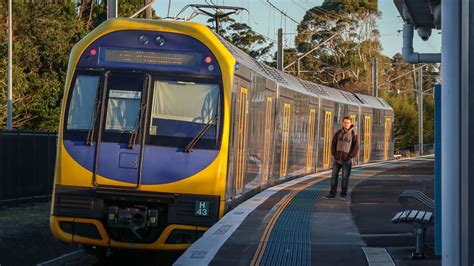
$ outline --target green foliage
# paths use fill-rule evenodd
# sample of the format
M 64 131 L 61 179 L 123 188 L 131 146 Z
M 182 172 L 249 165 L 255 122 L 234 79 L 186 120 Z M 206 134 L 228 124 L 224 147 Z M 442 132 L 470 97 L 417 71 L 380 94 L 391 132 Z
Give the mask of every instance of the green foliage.
M 69 53 L 73 46 L 89 32 L 106 19 L 106 0 L 82 1 L 35 1 L 14 1 L 13 6 L 13 122 L 14 128 L 25 129 L 46 130 L 53 131 L 57 130 L 63 93 Z M 6 126 L 7 51 L 7 0 L 0 0 L 0 20 L 5 26 L 0 29 L 0 95 L 0 128 Z M 119 1 L 119 16 L 129 16 L 139 10 L 143 5 L 143 0 Z M 144 17 L 143 13 L 138 17 Z
M 415 66 L 404 64 L 401 55 L 397 54 L 392 58 L 382 56 L 379 35 L 375 22 L 379 14 L 376 9 L 367 5 L 366 1 L 347 0 L 341 1 L 332 1 L 326 0 L 321 7 L 312 8 L 307 12 L 298 28 L 298 34 L 295 39 L 297 49 L 285 49 L 285 62 L 292 62 L 300 55 L 319 45 L 322 46 L 301 62 L 301 70 L 312 71 L 301 76 L 306 79 L 352 91 L 370 94 L 372 76 L 371 72 L 372 58 L 377 58 L 379 65 L 378 70 L 380 90 L 383 96 L 392 106 L 395 112 L 394 130 L 396 148 L 413 147 L 418 141 L 417 123 L 418 119 L 414 90 L 417 77 L 411 74 L 391 82 L 388 81 L 412 70 Z M 13 102 L 14 127 L 22 129 L 56 130 L 59 122 L 59 117 L 69 53 L 74 44 L 106 19 L 106 0 L 92 1 L 14 1 L 14 15 Z M 256 59 L 268 59 L 268 53 L 273 45 L 246 24 L 227 18 L 222 20 L 220 34 Z M 0 29 L 0 127 L 4 127 L 6 123 L 7 51 L 7 0 L 0 0 L 0 20 L 5 26 Z M 432 97 L 424 96 L 424 143 L 433 143 L 434 102 Z M 128 16 L 140 9 L 143 5 L 143 0 L 119 1 L 119 16 Z M 426 75 L 422 83 L 425 91 L 433 87 L 436 79 L 431 75 Z M 434 65 L 428 65 L 424 73 L 430 73 L 438 71 Z M 320 44 L 335 33 L 336 37 L 325 45 Z M 400 95 L 395 94 L 398 90 L 403 91 Z
M 395 127 L 400 129 L 394 131 L 396 141 L 395 148 L 408 148 L 412 149 L 414 145 L 418 144 L 418 106 L 416 100 L 417 95 L 415 92 L 418 88 L 418 71 L 413 71 L 422 65 L 404 64 L 401 54 L 395 54 L 385 68 L 383 76 L 385 81 L 380 83 L 379 89 L 383 91 L 382 97 L 386 99 L 389 103 L 393 103 L 392 107 L 394 108 L 395 116 Z M 423 140 L 425 144 L 429 144 L 434 143 L 434 98 L 428 94 L 424 94 L 423 101 Z M 434 65 L 426 65 L 423 69 L 423 91 L 432 91 L 436 83 L 436 76 L 431 73 L 437 73 L 437 67 Z M 413 114 L 411 115 L 404 113 L 408 110 L 412 110 Z M 397 77 L 398 79 L 391 81 Z M 403 100 L 403 103 L 398 102 Z
M 298 27 L 298 34 L 295 39 L 298 53 L 302 54 L 315 49 L 311 54 L 302 59 L 302 68 L 307 72 L 300 77 L 341 89 L 365 92 L 371 85 L 371 74 L 372 58 L 378 58 L 382 61 L 381 45 L 378 39 L 379 35 L 376 25 L 376 20 L 380 14 L 374 9 L 368 9 L 364 1 L 325 1 L 322 6 L 317 6 L 307 11 L 302 21 Z M 293 67 L 293 71 L 297 70 Z
M 291 62 L 299 56 L 315 48 L 314 52 L 302 59 L 300 70 L 304 70 L 300 77 L 337 88 L 372 95 L 372 76 L 373 58 L 377 59 L 377 69 L 379 93 L 393 106 L 395 114 L 394 127 L 395 147 L 413 149 L 414 144 L 418 144 L 418 110 L 414 90 L 417 89 L 418 79 L 417 72 L 409 72 L 421 65 L 405 64 L 400 54 L 395 54 L 392 59 L 381 54 L 382 47 L 379 41 L 379 32 L 377 28 L 376 21 L 380 14 L 377 10 L 376 1 L 344 0 L 325 0 L 321 6 L 317 6 L 307 11 L 302 21 L 298 27 L 298 34 L 295 39 L 297 50 L 285 54 L 285 62 Z M 424 96 L 424 143 L 433 143 L 434 103 L 432 97 Z M 425 91 L 433 87 L 436 82 L 433 76 L 425 75 L 423 79 L 423 87 Z M 424 73 L 431 73 L 437 70 L 435 65 L 427 65 L 424 69 Z M 290 73 L 296 73 L 296 64 L 290 68 Z
M 423 140 L 425 144 L 429 144 L 434 143 L 434 134 L 435 108 L 434 110 L 435 105 L 434 98 L 430 96 L 424 96 L 423 107 L 423 125 L 424 129 L 423 134 Z
M 408 147 L 412 147 L 418 143 L 418 115 L 416 106 L 412 98 L 413 97 L 404 96 L 400 97 L 391 97 L 386 99 L 391 106 L 394 110 L 395 115 L 394 122 L 394 140 L 396 149 Z
M 257 59 L 261 59 L 268 55 L 269 52 L 273 46 L 273 43 L 268 43 L 264 36 L 257 33 L 249 26 L 247 24 L 236 22 L 233 18 L 226 17 L 221 20 L 220 25 L 219 34 L 224 38 L 238 47 L 251 56 Z M 209 27 L 215 31 L 214 19 L 210 19 L 207 23 L 213 24 Z
M 54 3 L 46 4 L 42 1 L 23 1 L 14 3 L 13 8 L 13 89 L 13 106 L 14 128 L 27 129 L 56 130 L 59 122 L 59 113 L 69 52 L 73 45 L 84 36 L 86 32 L 81 21 L 77 19 L 76 6 L 71 0 L 60 4 Z M 0 84 L 2 84 L 2 92 L 0 96 L 0 103 L 1 123 L 5 126 L 6 116 L 6 95 L 5 90 L 7 81 L 6 56 L 2 56 L 0 64 Z M 3 27 L 0 31 L 0 54 L 7 55 L 7 27 Z M 0 21 L 7 22 L 7 16 L 6 1 L 0 1 Z
M 395 149 L 407 148 L 413 151 L 413 146 L 418 144 L 418 106 L 416 100 L 416 96 L 412 93 L 404 93 L 399 95 L 392 95 L 386 94 L 382 97 L 392 106 L 395 114 L 394 129 Z M 430 144 L 434 143 L 434 98 L 430 95 L 425 94 L 423 98 L 423 142 L 426 144 Z

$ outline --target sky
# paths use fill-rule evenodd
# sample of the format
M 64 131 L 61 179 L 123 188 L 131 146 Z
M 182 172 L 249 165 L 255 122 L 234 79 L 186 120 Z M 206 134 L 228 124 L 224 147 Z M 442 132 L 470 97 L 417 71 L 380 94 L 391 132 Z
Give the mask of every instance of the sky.
M 224 5 L 245 7 L 250 11 L 250 15 L 245 12 L 232 16 L 235 20 L 246 23 L 252 27 L 257 32 L 267 37 L 268 39 L 273 41 L 277 39 L 277 28 L 282 27 L 285 33 L 285 46 L 288 48 L 293 48 L 297 24 L 290 19 L 284 16 L 268 4 L 266 0 L 213 0 L 212 2 L 217 5 Z M 383 49 L 382 53 L 387 56 L 392 57 L 395 53 L 401 52 L 402 42 L 402 33 L 398 31 L 402 29 L 403 23 L 395 6 L 392 0 L 379 0 L 378 6 L 382 14 L 381 18 L 377 22 L 381 36 L 380 39 Z M 272 4 L 284 12 L 290 17 L 298 22 L 301 21 L 306 11 L 315 6 L 320 6 L 324 0 L 269 0 Z M 184 7 L 189 4 L 206 4 L 205 0 L 185 1 L 187 0 L 156 0 L 153 6 L 158 16 L 163 17 L 167 16 L 169 2 L 171 2 L 170 15 L 175 16 Z M 415 32 L 414 45 L 415 52 L 426 53 L 439 53 L 441 50 L 441 38 L 440 31 L 434 30 L 428 41 L 422 41 Z M 209 17 L 200 16 L 196 16 L 192 21 L 205 23 Z M 179 17 L 190 16 L 193 10 L 188 9 Z M 206 1 L 210 4 L 211 0 Z

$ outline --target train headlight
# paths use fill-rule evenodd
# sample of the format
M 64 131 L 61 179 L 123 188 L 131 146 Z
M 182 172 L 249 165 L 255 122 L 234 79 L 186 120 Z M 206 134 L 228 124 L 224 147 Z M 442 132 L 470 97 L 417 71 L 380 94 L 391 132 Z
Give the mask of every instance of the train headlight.
M 143 45 L 147 45 L 149 42 L 149 41 L 148 37 L 144 35 L 140 35 L 138 39 L 138 42 Z
M 161 46 L 163 46 L 165 44 L 165 40 L 162 36 L 158 35 L 155 39 L 155 41 L 156 45 Z

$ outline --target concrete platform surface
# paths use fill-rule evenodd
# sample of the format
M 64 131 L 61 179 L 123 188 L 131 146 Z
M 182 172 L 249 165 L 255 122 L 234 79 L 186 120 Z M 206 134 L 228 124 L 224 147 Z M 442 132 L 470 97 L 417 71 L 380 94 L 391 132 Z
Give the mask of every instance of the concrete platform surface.
M 374 265 L 379 266 L 390 265 L 440 265 L 440 258 L 433 256 L 433 231 L 431 227 L 428 231 L 425 252 L 426 260 L 412 260 L 408 258 L 413 249 L 414 239 L 412 226 L 404 224 L 392 224 L 391 219 L 395 213 L 401 210 L 397 197 L 406 189 L 420 190 L 433 198 L 433 176 L 434 160 L 431 156 L 418 159 L 402 160 L 378 163 L 358 168 L 354 168 L 350 179 L 348 196 L 344 202 L 338 197 L 329 200 L 323 198 L 329 188 L 330 181 L 329 171 L 298 179 L 266 190 L 243 203 L 229 213 L 214 226 L 176 261 L 174 265 L 341 265 Z

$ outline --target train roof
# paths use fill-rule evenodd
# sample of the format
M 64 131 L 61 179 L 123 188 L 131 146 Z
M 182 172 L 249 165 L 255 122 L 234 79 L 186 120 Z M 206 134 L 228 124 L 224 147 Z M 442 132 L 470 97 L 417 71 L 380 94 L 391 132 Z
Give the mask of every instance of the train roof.
M 294 76 L 274 68 L 258 61 L 234 45 L 217 34 L 215 34 L 216 36 L 228 50 L 239 64 L 247 67 L 263 76 L 274 81 L 280 86 L 305 94 L 331 100 L 348 104 L 381 109 L 387 109 L 392 110 L 391 106 L 382 99 L 375 97 L 337 89 L 298 78 Z
M 118 25 L 124 28 L 129 27 L 129 22 L 141 22 L 133 27 L 146 28 L 158 25 L 179 29 L 182 31 L 190 30 L 197 31 L 202 31 L 207 30 L 218 39 L 240 65 L 242 65 L 277 83 L 278 85 L 300 93 L 339 102 L 353 105 L 392 110 L 391 106 L 386 103 L 383 99 L 361 94 L 354 93 L 333 88 L 305 80 L 300 79 L 294 76 L 276 69 L 263 63 L 258 61 L 205 26 L 199 23 L 189 22 L 153 20 L 117 18 L 106 21 L 74 46 L 73 50 L 82 48 L 79 44 L 90 41 L 97 35 L 96 31 L 104 30 L 100 27 L 106 27 L 112 25 Z

